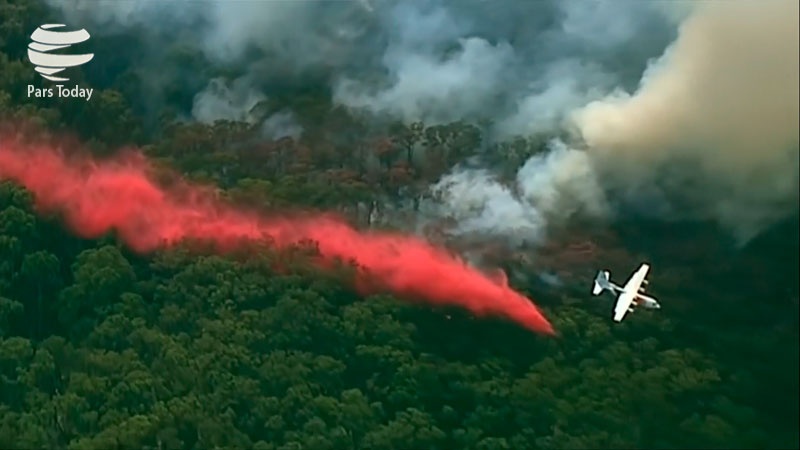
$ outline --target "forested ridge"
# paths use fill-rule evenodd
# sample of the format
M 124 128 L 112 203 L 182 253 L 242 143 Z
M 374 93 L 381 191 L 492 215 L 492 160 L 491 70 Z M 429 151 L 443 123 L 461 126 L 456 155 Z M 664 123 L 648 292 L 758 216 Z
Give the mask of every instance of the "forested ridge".
M 618 222 L 603 229 L 573 226 L 531 251 L 485 250 L 491 263 L 508 271 L 510 283 L 540 304 L 559 334 L 555 337 L 538 336 L 508 321 L 401 301 L 389 295 L 360 296 L 350 287 L 351 267 L 323 270 L 311 263 L 302 247 L 279 252 L 260 242 L 241 252 L 217 255 L 187 244 L 140 256 L 124 246 L 113 234 L 94 241 L 76 238 L 57 216 L 37 214 L 32 194 L 13 182 L 0 179 L 0 449 L 181 449 L 252 448 L 262 450 L 407 449 L 798 448 L 798 218 L 777 225 L 739 249 L 709 223 Z M 195 85 L 177 79 L 157 106 L 144 97 L 143 81 L 135 71 L 136 45 L 98 40 L 95 62 L 72 70 L 74 81 L 95 89 L 92 101 L 27 98 L 25 86 L 46 84 L 31 68 L 25 56 L 28 35 L 53 14 L 38 1 L 0 1 L 0 134 L 28 133 L 63 145 L 86 148 L 101 159 L 133 145 L 162 167 L 178 171 L 191 181 L 218 186 L 220 196 L 239 206 L 260 211 L 311 210 L 334 211 L 360 227 L 397 227 L 426 188 L 456 162 L 485 150 L 479 126 L 461 122 L 439 125 L 387 123 L 372 127 L 331 102 L 319 89 L 293 85 L 257 107 L 266 115 L 291 104 L 306 131 L 301 138 L 264 139 L 253 125 L 227 121 L 205 124 L 183 120 Z M 653 263 L 650 288 L 664 306 L 659 312 L 636 311 L 621 324 L 611 322 L 612 298 L 588 295 L 596 269 L 607 266 L 618 280 L 644 259 Z M 495 144 L 496 165 L 513 168 L 543 148 L 543 137 Z M 173 55 L 193 67 L 204 67 L 202 57 L 173 48 Z M 547 282 L 541 273 L 554 274 L 560 282 Z M 456 253 L 469 243 L 449 242 Z

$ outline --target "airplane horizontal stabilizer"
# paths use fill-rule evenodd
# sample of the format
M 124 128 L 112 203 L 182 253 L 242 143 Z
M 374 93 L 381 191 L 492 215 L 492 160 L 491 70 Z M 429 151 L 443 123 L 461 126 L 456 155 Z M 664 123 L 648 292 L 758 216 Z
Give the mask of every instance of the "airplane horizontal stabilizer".
M 594 281 L 592 292 L 593 295 L 598 295 L 604 290 L 610 290 L 611 288 L 609 278 L 611 274 L 607 271 L 602 271 L 601 269 L 598 273 Z

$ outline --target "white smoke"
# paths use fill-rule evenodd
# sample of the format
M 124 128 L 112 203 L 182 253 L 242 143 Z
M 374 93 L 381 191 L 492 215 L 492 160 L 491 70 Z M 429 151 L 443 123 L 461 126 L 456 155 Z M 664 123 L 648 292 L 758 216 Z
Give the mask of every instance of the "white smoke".
M 394 81 L 388 89 L 372 92 L 370 87 L 349 79 L 342 80 L 335 86 L 334 101 L 351 107 L 365 109 L 378 113 L 390 115 L 411 122 L 424 118 L 427 124 L 436 124 L 453 120 L 453 110 L 470 117 L 475 117 L 492 101 L 503 74 L 503 70 L 513 58 L 513 49 L 505 43 L 494 46 L 482 39 L 470 38 L 459 42 L 459 50 L 449 58 L 441 60 L 431 55 L 405 53 L 401 50 L 391 50 L 385 57 L 387 67 Z
M 291 110 L 281 110 L 274 113 L 262 121 L 263 117 L 258 110 L 257 106 L 268 99 L 265 95 L 253 89 L 249 80 L 242 78 L 238 79 L 231 83 L 221 78 L 211 80 L 207 88 L 195 96 L 192 114 L 196 120 L 206 123 L 212 123 L 219 120 L 237 121 L 255 124 L 261 121 L 260 129 L 263 137 L 275 140 L 286 137 L 299 138 L 304 130 Z
M 460 234 L 487 233 L 510 236 L 519 240 L 531 239 L 540 240 L 545 220 L 536 208 L 525 204 L 508 186 L 504 186 L 485 170 L 456 171 L 442 178 L 439 183 L 432 188 L 435 198 L 443 204 L 443 208 L 438 210 L 439 213 L 456 220 L 457 226 L 453 231 Z
M 261 125 L 261 130 L 263 135 L 271 139 L 276 140 L 287 137 L 297 139 L 303 134 L 303 127 L 298 123 L 294 114 L 288 110 L 281 110 L 268 117 Z
M 136 60 L 150 86 L 158 86 L 170 71 L 185 77 L 209 77 L 199 86 L 194 108 L 197 118 L 249 117 L 253 105 L 290 87 L 313 82 L 324 86 L 338 105 L 409 121 L 439 122 L 490 119 L 499 138 L 573 128 L 578 138 L 566 142 L 579 150 L 554 145 L 551 156 L 536 156 L 520 169 L 516 182 L 504 187 L 490 172 L 455 169 L 433 189 L 445 200 L 443 210 L 461 219 L 460 229 L 485 229 L 497 234 L 542 236 L 547 227 L 576 216 L 604 217 L 612 210 L 605 198 L 667 217 L 715 219 L 735 230 L 743 240 L 797 206 L 798 30 L 797 0 L 737 0 L 726 2 L 547 1 L 419 0 L 368 2 L 154 2 L 143 0 L 104 2 L 88 1 L 50 2 L 73 25 L 85 25 L 98 40 L 119 30 L 140 31 L 151 52 L 165 51 L 169 43 L 202 53 L 209 63 L 187 75 L 165 57 L 154 68 Z M 210 80 L 224 73 L 233 92 L 205 92 Z M 286 118 L 276 115 L 265 129 Z
M 519 169 L 514 185 L 506 186 L 485 170 L 463 169 L 458 168 L 441 179 L 432 189 L 435 199 L 439 204 L 437 211 L 442 216 L 455 219 L 458 225 L 451 231 L 457 234 L 489 234 L 507 237 L 515 244 L 540 242 L 545 236 L 546 227 L 564 223 L 577 216 L 594 217 L 605 217 L 609 212 L 609 208 L 586 152 L 571 149 L 555 139 L 550 144 L 547 152 L 533 156 Z
M 222 111 L 211 116 L 232 116 L 231 106 L 241 106 L 238 116 L 247 116 L 246 108 L 262 95 L 272 97 L 275 90 L 284 91 L 286 83 L 324 82 L 338 104 L 373 114 L 410 121 L 433 123 L 463 120 L 492 119 L 502 123 L 503 135 L 525 134 L 531 130 L 530 123 L 541 118 L 541 129 L 557 123 L 570 108 L 606 93 L 612 86 L 634 84 L 647 59 L 656 56 L 672 38 L 671 20 L 650 2 L 568 2 L 549 0 L 535 2 L 467 0 L 411 0 L 312 2 L 267 1 L 261 2 L 212 2 L 130 0 L 122 2 L 100 2 L 89 0 L 67 2 L 49 1 L 64 16 L 65 23 L 85 23 L 98 37 L 127 31 L 140 33 L 150 59 L 131 61 L 152 88 L 187 77 L 203 77 L 197 69 L 185 74 L 187 68 L 176 63 L 167 55 L 173 48 L 205 54 L 208 64 L 201 66 L 209 74 L 203 85 L 225 72 L 227 80 L 249 80 L 254 98 L 243 102 L 209 102 L 196 108 L 207 110 L 216 104 Z M 175 72 L 181 76 L 165 77 L 164 73 Z M 635 38 L 646 31 L 647 39 Z
M 253 89 L 249 81 L 243 78 L 238 79 L 228 84 L 224 78 L 217 78 L 210 81 L 206 89 L 195 96 L 193 105 L 192 116 L 199 121 L 209 123 L 219 120 L 239 121 L 251 123 L 257 118 L 253 114 L 253 108 L 258 104 L 266 99 L 265 95 Z
M 447 203 L 443 213 L 462 218 L 467 214 L 469 224 L 485 232 L 516 236 L 520 230 L 533 239 L 543 235 L 547 228 L 577 214 L 600 218 L 611 212 L 604 195 L 608 192 L 628 207 L 667 219 L 714 219 L 731 230 L 743 243 L 767 226 L 798 209 L 798 105 L 800 78 L 798 71 L 798 1 L 774 0 L 763 2 L 744 0 L 733 2 L 701 2 L 687 15 L 685 10 L 671 9 L 675 17 L 686 17 L 679 30 L 679 37 L 644 73 L 638 89 L 631 95 L 621 89 L 575 110 L 570 117 L 587 150 L 579 152 L 558 144 L 545 156 L 535 155 L 517 172 L 517 196 L 487 175 L 450 174 L 434 188 Z M 554 120 L 558 117 L 531 99 L 532 130 L 544 120 Z M 494 213 L 499 210 L 516 212 L 505 216 Z M 481 197 L 464 192 L 484 192 Z
M 631 187 L 658 184 L 681 203 L 684 215 L 717 219 L 734 230 L 740 239 L 747 240 L 760 230 L 798 207 L 798 136 L 800 85 L 798 2 L 794 0 L 773 0 L 762 2 L 742 0 L 733 2 L 702 2 L 681 26 L 678 40 L 646 72 L 638 90 L 631 96 L 623 92 L 592 103 L 574 113 L 575 122 L 592 155 L 608 178 Z
M 566 113 L 587 103 L 587 101 L 600 98 L 613 88 L 615 80 L 613 75 L 606 73 L 599 67 L 585 67 L 593 63 L 585 63 L 577 60 L 566 60 L 553 64 L 544 71 L 541 77 L 530 85 L 531 93 L 521 98 L 518 102 L 516 112 L 500 121 L 495 131 L 500 138 L 509 138 L 520 134 L 525 135 L 549 132 L 562 126 Z

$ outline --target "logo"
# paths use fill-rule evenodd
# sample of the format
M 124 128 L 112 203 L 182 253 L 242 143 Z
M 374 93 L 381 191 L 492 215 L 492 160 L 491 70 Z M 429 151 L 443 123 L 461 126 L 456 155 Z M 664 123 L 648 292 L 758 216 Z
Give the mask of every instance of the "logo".
M 70 67 L 82 65 L 92 60 L 94 54 L 71 55 L 67 54 L 49 54 L 50 51 L 68 48 L 72 45 L 86 41 L 91 37 L 85 29 L 74 31 L 50 31 L 51 29 L 64 27 L 64 24 L 47 24 L 39 27 L 30 36 L 32 41 L 28 47 L 28 55 L 30 62 L 36 66 L 35 70 L 43 77 L 52 81 L 68 81 L 68 78 L 52 76 Z
M 34 30 L 30 37 L 32 42 L 28 45 L 28 59 L 35 67 L 35 71 L 48 80 L 55 82 L 69 81 L 69 78 L 56 75 L 68 68 L 85 64 L 93 59 L 94 54 L 77 54 L 49 53 L 54 51 L 68 48 L 74 44 L 82 43 L 90 39 L 90 34 L 84 29 L 73 31 L 52 31 L 66 26 L 62 24 L 45 24 Z M 88 101 L 92 94 L 93 89 L 82 88 L 77 85 L 71 88 L 58 84 L 55 88 L 38 88 L 32 85 L 28 85 L 28 97 L 52 97 L 57 93 L 59 98 L 70 97 L 77 97 L 84 98 Z

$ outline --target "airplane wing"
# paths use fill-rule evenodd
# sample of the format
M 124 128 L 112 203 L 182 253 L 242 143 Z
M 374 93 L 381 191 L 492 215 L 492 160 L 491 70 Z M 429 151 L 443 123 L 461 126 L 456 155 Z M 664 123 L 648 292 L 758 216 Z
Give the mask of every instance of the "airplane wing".
M 647 275 L 649 271 L 649 264 L 642 264 L 640 268 L 631 276 L 622 289 L 614 309 L 614 321 L 619 322 L 621 321 L 627 312 Z
M 628 311 L 632 303 L 634 298 L 634 292 L 623 291 L 619 296 L 614 310 L 614 316 L 613 320 L 616 322 L 620 322 L 624 317 Z
M 625 292 L 629 291 L 633 293 L 637 293 L 638 292 L 648 273 L 650 268 L 648 264 L 642 264 L 640 268 L 634 273 L 626 283 L 623 288 Z

